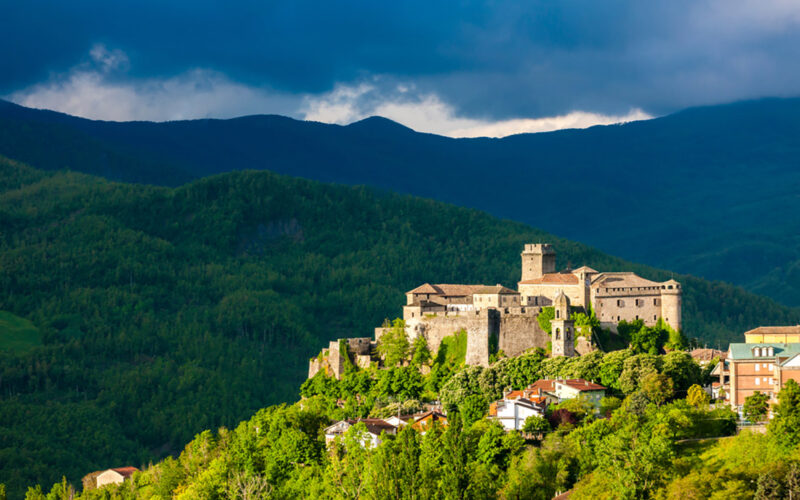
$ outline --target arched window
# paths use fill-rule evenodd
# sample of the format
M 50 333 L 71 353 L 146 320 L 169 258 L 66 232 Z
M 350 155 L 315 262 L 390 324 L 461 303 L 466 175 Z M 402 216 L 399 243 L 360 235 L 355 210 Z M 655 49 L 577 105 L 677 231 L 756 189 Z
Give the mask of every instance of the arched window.
M 560 329 L 558 328 L 556 328 L 556 340 L 560 340 Z
M 559 319 L 560 317 L 560 310 L 557 309 L 555 312 L 556 313 L 555 315 L 556 319 Z

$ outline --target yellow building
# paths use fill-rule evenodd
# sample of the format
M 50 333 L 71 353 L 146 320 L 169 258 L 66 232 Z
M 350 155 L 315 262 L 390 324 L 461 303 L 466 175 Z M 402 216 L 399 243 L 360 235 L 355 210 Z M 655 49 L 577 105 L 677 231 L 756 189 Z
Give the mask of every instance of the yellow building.
M 785 344 L 796 343 L 800 343 L 800 325 L 795 326 L 769 326 L 759 327 L 745 332 L 745 343 L 749 344 L 764 343 L 780 343 Z

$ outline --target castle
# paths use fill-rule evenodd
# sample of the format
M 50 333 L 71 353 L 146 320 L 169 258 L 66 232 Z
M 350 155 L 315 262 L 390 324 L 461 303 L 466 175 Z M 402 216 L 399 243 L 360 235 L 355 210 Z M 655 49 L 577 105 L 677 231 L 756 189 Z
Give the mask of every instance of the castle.
M 550 244 L 526 244 L 521 254 L 522 272 L 516 291 L 501 285 L 424 284 L 406 293 L 406 303 L 403 310 L 406 332 L 410 340 L 423 335 L 431 352 L 436 353 L 443 339 L 461 330 L 467 333 L 466 364 L 488 366 L 491 351 L 501 351 L 508 356 L 516 356 L 531 348 L 550 348 L 553 356 L 572 356 L 593 350 L 590 331 L 578 331 L 570 318 L 571 308 L 594 312 L 602 327 L 615 331 L 619 321 L 642 320 L 646 326 L 655 326 L 660 319 L 676 330 L 681 330 L 681 286 L 677 281 L 653 282 L 630 272 L 599 272 L 586 266 L 573 270 L 556 271 L 556 253 Z M 543 331 L 538 316 L 545 306 L 554 308 L 550 331 Z M 326 364 L 322 358 L 312 360 L 309 372 L 310 377 Z M 328 351 L 338 360 L 344 355 L 332 341 Z M 379 341 L 386 328 L 375 328 L 375 342 Z M 336 375 L 338 371 L 329 362 L 326 367 Z M 364 356 L 364 347 L 360 347 L 358 356 Z

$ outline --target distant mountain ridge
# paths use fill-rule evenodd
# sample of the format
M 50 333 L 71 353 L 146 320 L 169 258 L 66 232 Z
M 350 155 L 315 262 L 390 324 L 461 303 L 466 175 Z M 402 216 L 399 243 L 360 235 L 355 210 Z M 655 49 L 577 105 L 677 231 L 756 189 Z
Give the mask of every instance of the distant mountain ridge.
M 299 121 L 275 115 L 260 115 L 224 120 L 198 120 L 158 123 L 93 121 L 47 111 L 34 110 L 0 102 L 0 154 L 46 169 L 69 168 L 117 180 L 174 186 L 199 177 L 240 169 L 261 169 L 328 182 L 365 184 L 485 210 L 495 215 L 527 223 L 629 259 L 706 277 L 732 282 L 790 305 L 800 305 L 800 221 L 793 215 L 800 212 L 800 168 L 800 99 L 768 99 L 694 108 L 657 119 L 585 129 L 511 136 L 501 139 L 457 139 L 419 133 L 383 118 L 371 118 L 346 126 Z

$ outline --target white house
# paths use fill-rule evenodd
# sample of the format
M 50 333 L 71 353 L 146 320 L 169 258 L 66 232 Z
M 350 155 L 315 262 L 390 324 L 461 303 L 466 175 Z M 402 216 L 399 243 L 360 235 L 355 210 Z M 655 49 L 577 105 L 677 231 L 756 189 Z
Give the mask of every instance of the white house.
M 336 438 L 342 436 L 353 426 L 360 422 L 364 424 L 367 431 L 361 442 L 364 447 L 373 447 L 378 446 L 381 442 L 381 435 L 383 431 L 389 434 L 397 434 L 397 426 L 393 425 L 382 419 L 364 418 L 366 419 L 350 419 L 337 422 L 325 429 L 325 437 L 326 445 L 330 445 Z
M 96 478 L 96 487 L 100 488 L 109 484 L 121 484 L 126 480 L 131 478 L 135 472 L 139 472 L 137 468 L 129 466 L 126 467 L 114 468 L 101 472 Z
M 544 417 L 547 405 L 545 398 L 538 398 L 534 400 L 518 397 L 513 399 L 505 398 L 495 402 L 490 405 L 489 416 L 499 421 L 507 431 L 516 430 L 522 430 L 526 419 L 531 416 L 535 416 Z

